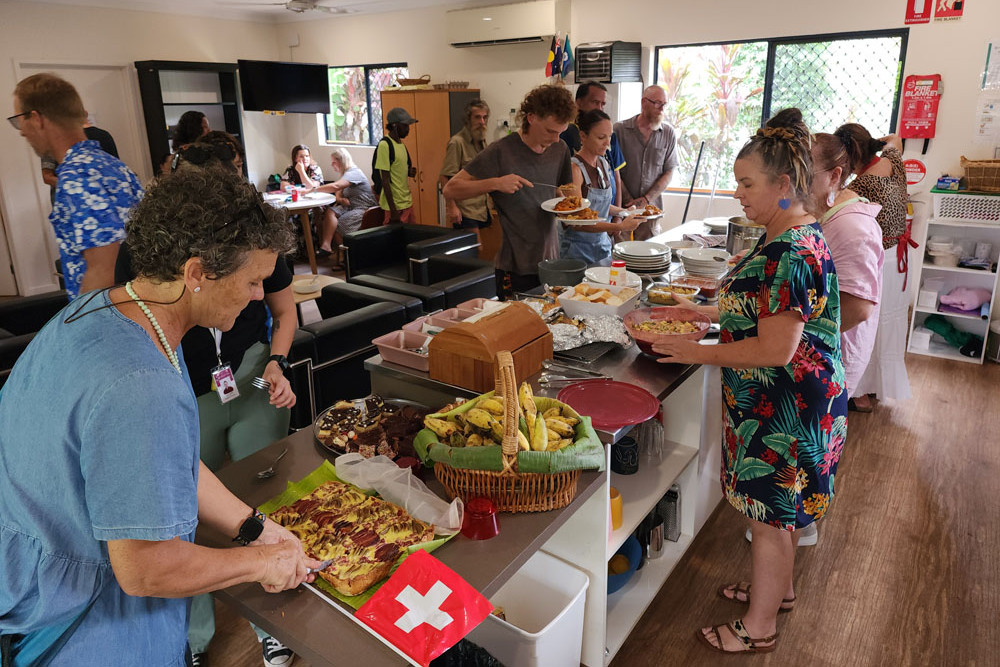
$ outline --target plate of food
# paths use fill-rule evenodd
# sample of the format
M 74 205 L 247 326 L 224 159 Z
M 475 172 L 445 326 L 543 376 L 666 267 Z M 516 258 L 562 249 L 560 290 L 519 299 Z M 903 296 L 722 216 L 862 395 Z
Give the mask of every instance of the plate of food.
M 677 305 L 674 294 L 676 294 L 690 300 L 694 298 L 700 291 L 698 287 L 689 286 L 656 284 L 649 287 L 643 297 L 644 301 L 652 306 Z
M 579 212 L 590 207 L 590 200 L 575 195 L 567 197 L 556 197 L 545 201 L 541 203 L 541 208 L 548 212 L 558 214 L 567 214 Z
M 557 220 L 565 224 L 581 226 L 593 225 L 599 222 L 606 222 L 607 218 L 601 218 L 595 210 L 587 208 L 575 213 L 563 215 L 557 215 Z
M 431 410 L 427 406 L 400 399 L 383 399 L 375 394 L 352 401 L 340 401 L 320 414 L 313 424 L 314 437 L 320 448 L 337 455 L 357 451 L 367 459 L 378 454 L 394 458 L 399 455 L 413 455 L 413 438 L 423 426 L 423 417 Z
M 639 212 L 635 213 L 633 217 L 640 220 L 650 220 L 659 218 L 663 216 L 663 212 L 657 206 L 648 203 L 647 206 Z

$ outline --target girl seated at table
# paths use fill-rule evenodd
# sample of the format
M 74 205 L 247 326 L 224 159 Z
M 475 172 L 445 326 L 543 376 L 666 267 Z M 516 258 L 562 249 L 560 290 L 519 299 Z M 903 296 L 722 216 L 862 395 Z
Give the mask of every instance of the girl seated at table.
M 312 160 L 309 147 L 305 145 L 297 145 L 291 150 L 292 163 L 285 171 L 282 177 L 281 186 L 283 191 L 288 185 L 304 187 L 308 189 L 316 188 L 324 183 L 322 171 L 318 164 Z
M 582 144 L 581 148 L 571 160 L 573 182 L 590 202 L 590 208 L 594 210 L 601 222 L 585 225 L 573 225 L 563 224 L 561 232 L 560 257 L 565 258 L 579 258 L 592 265 L 610 258 L 612 248 L 610 233 L 635 230 L 639 223 L 634 217 L 627 217 L 623 208 L 613 205 L 612 181 L 614 174 L 604 156 L 610 145 L 612 126 L 609 116 L 599 109 L 579 114 L 576 123 L 580 131 Z

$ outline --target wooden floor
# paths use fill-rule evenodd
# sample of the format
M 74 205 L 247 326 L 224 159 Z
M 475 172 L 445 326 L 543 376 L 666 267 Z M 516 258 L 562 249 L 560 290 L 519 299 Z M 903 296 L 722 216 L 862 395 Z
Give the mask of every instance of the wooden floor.
M 915 398 L 901 403 L 882 402 L 873 414 L 850 413 L 848 445 L 836 479 L 837 495 L 829 515 L 820 522 L 820 545 L 799 548 L 795 570 L 798 601 L 795 611 L 779 618 L 778 650 L 766 656 L 725 658 L 700 645 L 692 636 L 697 627 L 738 618 L 742 607 L 715 597 L 719 584 L 747 578 L 750 563 L 742 516 L 723 504 L 709 520 L 612 663 L 612 667 L 711 666 L 726 664 L 843 666 L 864 667 L 870 665 L 984 666 L 1000 664 L 1000 529 L 1000 365 L 987 363 L 984 367 L 909 354 L 907 361 Z M 209 654 L 211 666 L 260 666 L 260 650 L 247 623 L 219 604 L 218 630 Z

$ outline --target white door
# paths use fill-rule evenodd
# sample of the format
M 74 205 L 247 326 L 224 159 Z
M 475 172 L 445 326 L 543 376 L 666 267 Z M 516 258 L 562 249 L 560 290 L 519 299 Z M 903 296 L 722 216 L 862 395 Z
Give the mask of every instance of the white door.
M 18 80 L 39 72 L 52 72 L 62 77 L 74 85 L 82 99 L 92 124 L 110 132 L 115 141 L 120 158 L 138 175 L 141 182 L 146 183 L 152 176 L 141 118 L 141 109 L 138 102 L 136 76 L 131 66 L 76 65 L 72 64 L 20 62 L 18 68 Z M 42 225 L 46 231 L 52 263 L 59 255 L 54 233 L 47 221 L 50 200 L 49 187 L 42 181 L 40 169 L 35 169 L 35 181 L 40 201 L 45 203 L 40 214 Z M 0 275 L 9 262 L 4 263 L 0 255 Z

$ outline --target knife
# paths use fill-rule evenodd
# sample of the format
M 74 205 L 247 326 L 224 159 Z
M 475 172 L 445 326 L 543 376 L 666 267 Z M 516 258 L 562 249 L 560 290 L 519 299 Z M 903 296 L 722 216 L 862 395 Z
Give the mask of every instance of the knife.
M 333 561 L 331 558 L 322 562 L 320 566 L 316 568 L 310 568 L 307 570 L 307 574 L 314 574 L 320 571 L 325 569 L 331 565 Z

